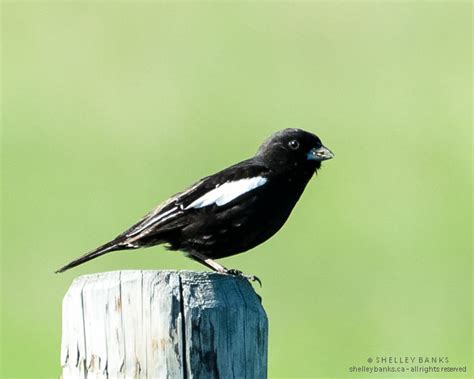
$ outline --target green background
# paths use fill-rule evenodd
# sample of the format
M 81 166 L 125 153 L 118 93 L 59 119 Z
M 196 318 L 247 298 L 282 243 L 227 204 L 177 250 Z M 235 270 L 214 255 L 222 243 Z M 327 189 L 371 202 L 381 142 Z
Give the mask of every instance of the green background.
M 203 269 L 199 265 L 161 247 L 109 255 L 61 275 L 53 274 L 54 269 L 121 232 L 158 203 L 200 178 L 254 154 L 260 142 L 273 132 L 290 126 L 314 131 L 336 155 L 310 183 L 286 226 L 271 240 L 248 253 L 222 260 L 225 265 L 259 276 L 265 285 L 259 291 L 270 320 L 269 369 L 270 377 L 366 377 L 348 372 L 349 366 L 365 364 L 369 356 L 448 356 L 451 365 L 468 366 L 472 376 L 471 145 L 471 3 L 464 2 L 164 3 L 101 2 L 43 3 L 8 2 L 2 4 L 2 198 L 1 325 L 1 377 L 58 377 L 62 298 L 73 278 L 81 274 L 118 269 Z

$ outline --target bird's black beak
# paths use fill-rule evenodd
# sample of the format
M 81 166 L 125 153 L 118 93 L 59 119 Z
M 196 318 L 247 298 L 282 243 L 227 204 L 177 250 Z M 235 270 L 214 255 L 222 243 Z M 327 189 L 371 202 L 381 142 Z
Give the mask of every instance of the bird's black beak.
M 331 159 L 335 156 L 334 155 L 329 149 L 324 146 L 320 146 L 322 147 L 311 149 L 307 156 L 308 160 L 312 160 L 320 162 L 326 160 Z

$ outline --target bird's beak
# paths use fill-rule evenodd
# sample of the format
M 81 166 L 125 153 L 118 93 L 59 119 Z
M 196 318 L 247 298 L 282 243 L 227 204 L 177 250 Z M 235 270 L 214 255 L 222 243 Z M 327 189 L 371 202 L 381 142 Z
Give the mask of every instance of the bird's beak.
M 322 147 L 311 149 L 307 156 L 308 160 L 321 161 L 331 159 L 335 156 L 334 155 L 329 149 L 324 146 L 320 146 Z

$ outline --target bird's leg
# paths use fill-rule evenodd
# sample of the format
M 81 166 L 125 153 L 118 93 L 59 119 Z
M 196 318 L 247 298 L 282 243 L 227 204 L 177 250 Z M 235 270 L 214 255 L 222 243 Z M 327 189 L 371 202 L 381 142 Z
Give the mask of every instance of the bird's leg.
M 192 257 L 194 259 L 200 263 L 213 270 L 220 273 L 228 273 L 229 270 L 215 261 L 200 253 L 194 251 L 189 253 Z
M 234 269 L 228 269 L 215 261 L 200 253 L 194 251 L 189 253 L 192 257 L 194 259 L 209 268 L 219 273 L 237 276 L 243 277 L 250 281 L 255 281 L 259 283 L 260 287 L 262 286 L 261 280 L 257 276 L 251 275 L 246 275 L 241 271 Z

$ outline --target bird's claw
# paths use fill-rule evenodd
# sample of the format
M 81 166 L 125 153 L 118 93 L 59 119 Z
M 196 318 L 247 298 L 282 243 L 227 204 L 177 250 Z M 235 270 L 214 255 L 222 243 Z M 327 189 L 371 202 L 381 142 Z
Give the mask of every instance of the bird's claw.
M 245 275 L 242 271 L 234 269 L 227 269 L 225 273 L 231 275 L 242 277 L 252 282 L 257 282 L 262 288 L 262 283 L 260 279 L 256 276 L 252 275 Z

